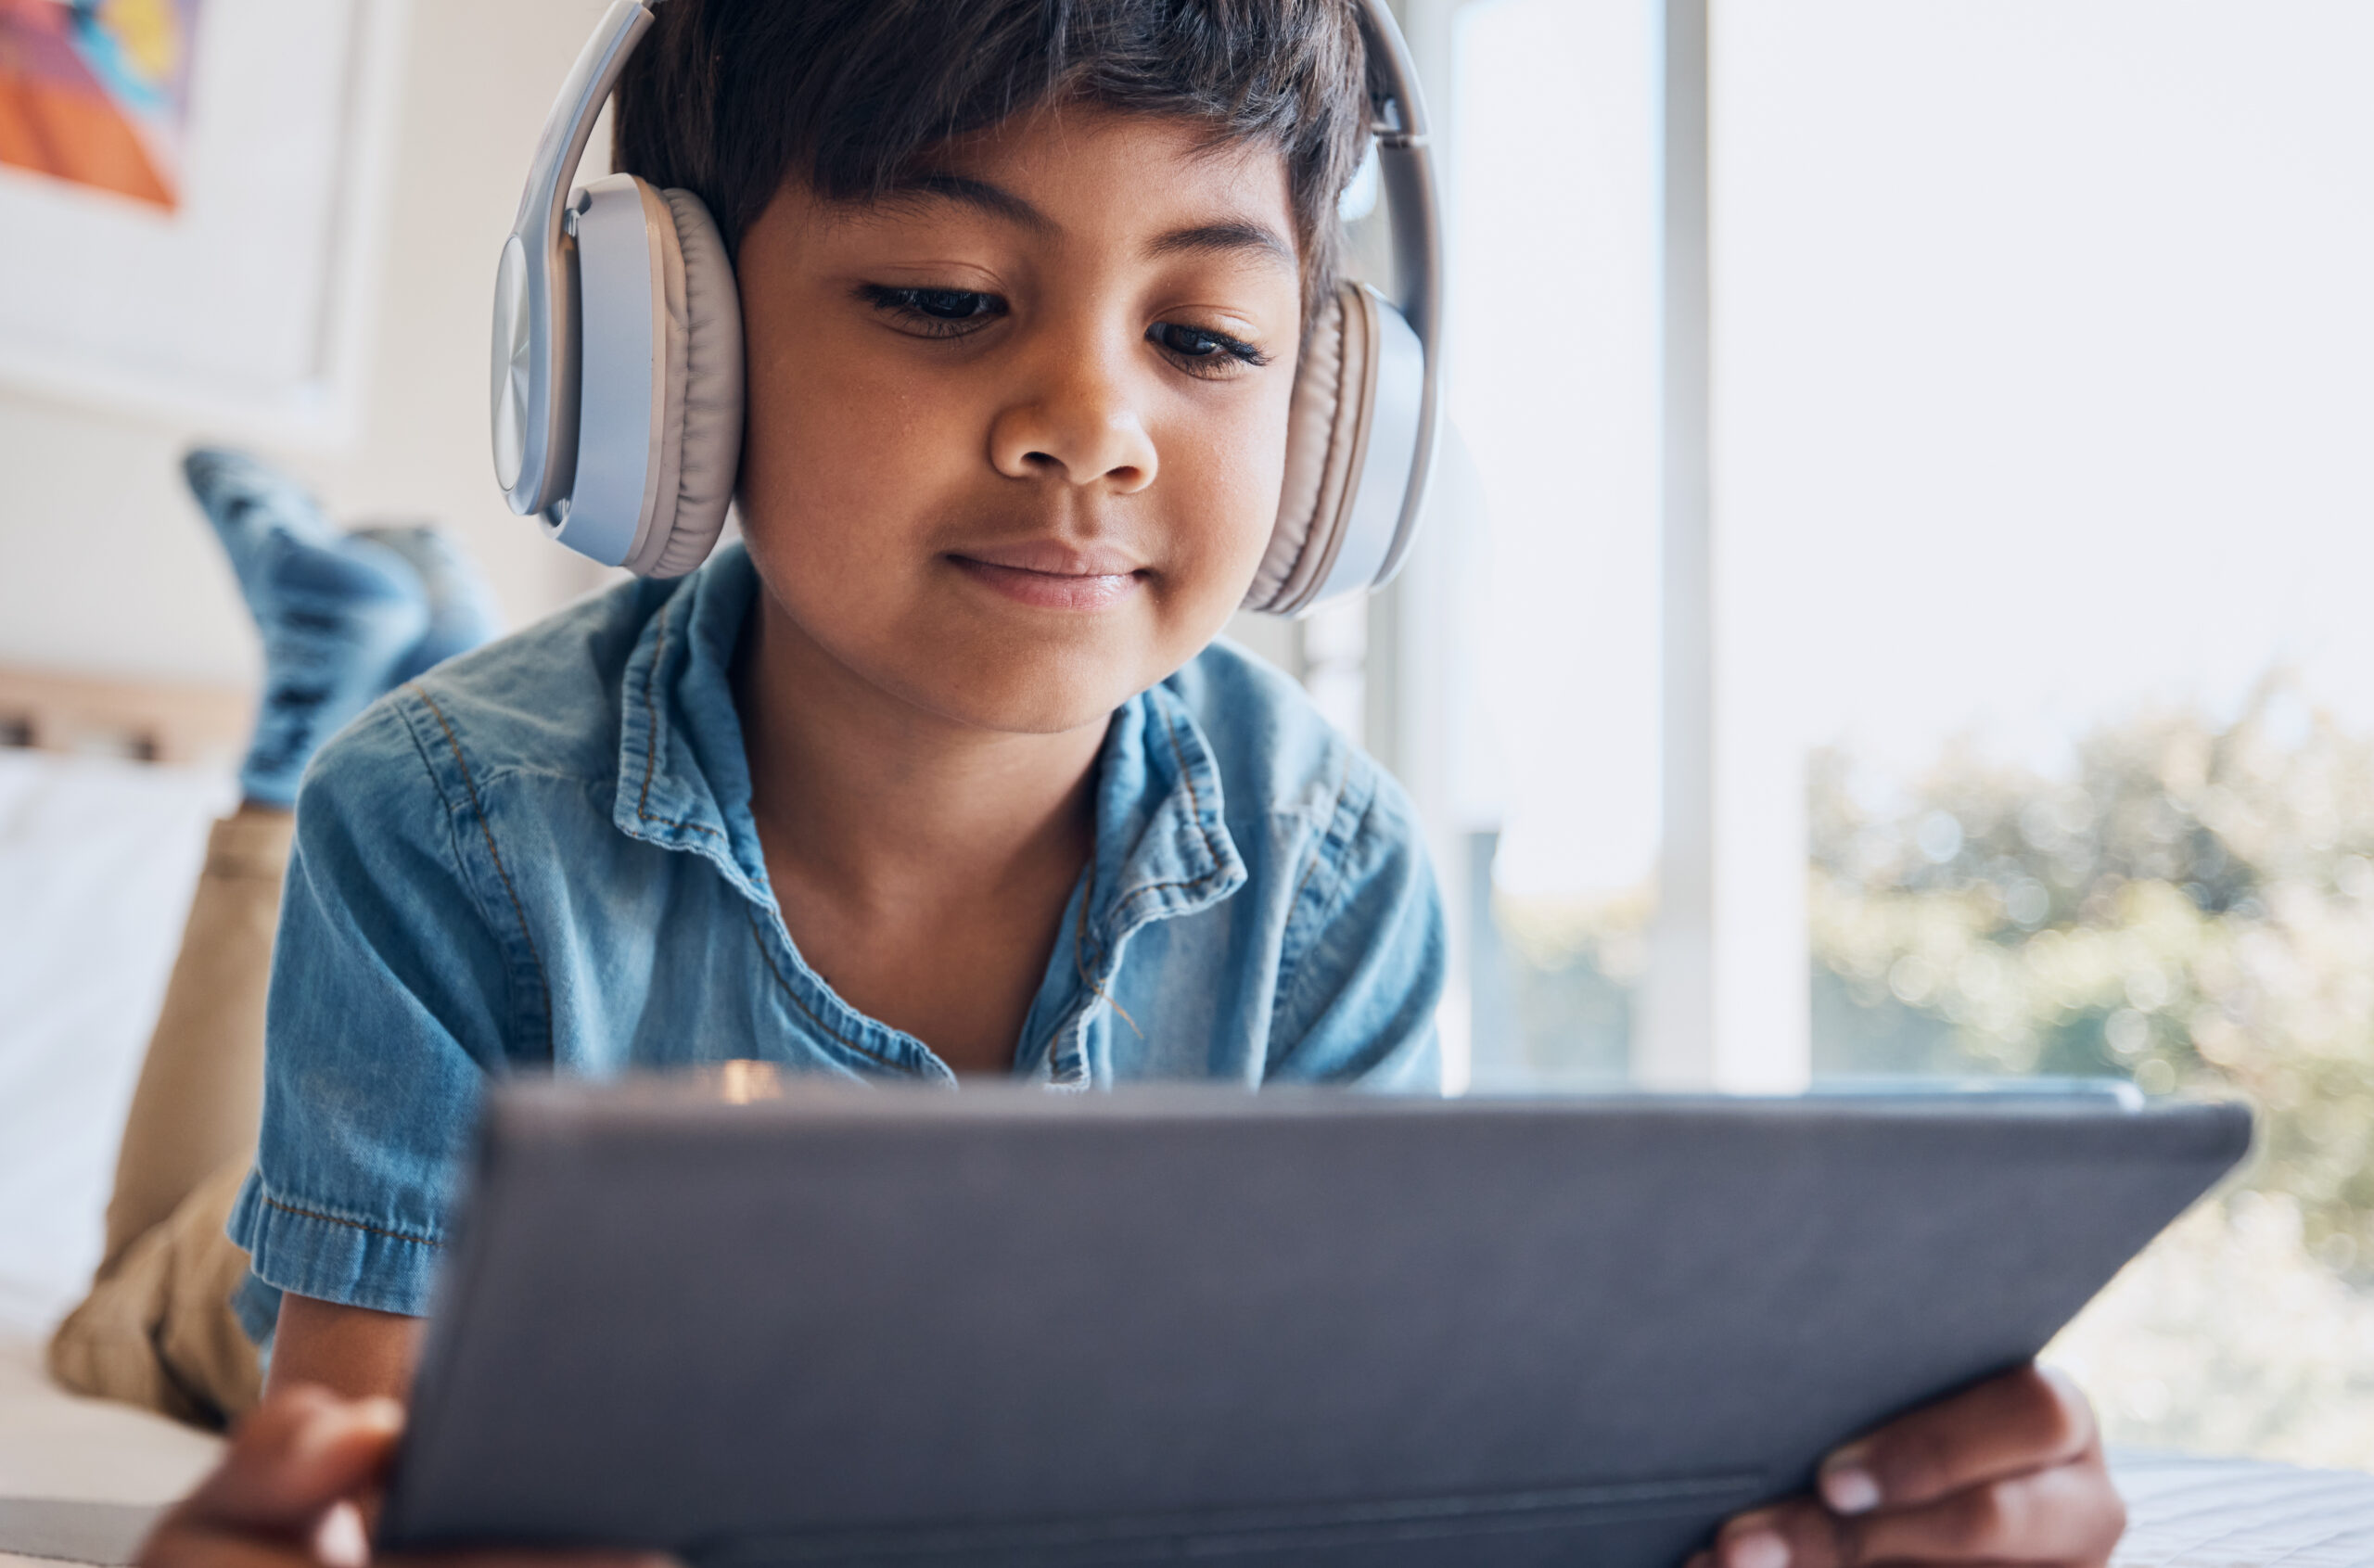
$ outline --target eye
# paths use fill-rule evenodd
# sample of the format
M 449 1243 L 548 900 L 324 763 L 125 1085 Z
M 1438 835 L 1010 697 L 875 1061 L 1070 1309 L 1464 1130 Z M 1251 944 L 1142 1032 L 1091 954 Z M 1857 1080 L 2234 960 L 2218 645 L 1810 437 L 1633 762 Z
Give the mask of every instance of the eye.
M 901 329 L 921 337 L 945 338 L 962 336 L 976 330 L 1007 314 L 1006 301 L 994 295 L 972 290 L 864 285 L 857 292 Z
M 1260 365 L 1268 363 L 1268 356 L 1251 344 L 1215 330 L 1176 323 L 1157 323 L 1148 329 L 1147 338 L 1193 374 L 1211 376 L 1226 375 L 1239 365 Z

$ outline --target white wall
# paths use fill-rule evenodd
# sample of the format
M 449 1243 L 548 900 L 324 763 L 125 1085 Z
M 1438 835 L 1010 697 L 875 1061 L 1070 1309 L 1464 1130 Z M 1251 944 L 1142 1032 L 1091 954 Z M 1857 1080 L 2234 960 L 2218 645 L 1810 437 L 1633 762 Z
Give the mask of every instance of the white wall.
M 306 478 L 338 518 L 419 516 L 446 522 L 492 578 L 515 622 L 543 614 L 601 580 L 598 570 L 544 542 L 531 524 L 510 516 L 492 478 L 486 427 L 489 316 L 495 263 L 539 126 L 564 73 L 604 7 L 600 0 L 413 0 L 395 134 L 394 163 L 361 438 L 349 451 L 269 453 Z M 257 673 L 252 634 L 215 542 L 179 484 L 177 456 L 210 432 L 0 390 L 0 663 L 111 675 L 248 683 Z

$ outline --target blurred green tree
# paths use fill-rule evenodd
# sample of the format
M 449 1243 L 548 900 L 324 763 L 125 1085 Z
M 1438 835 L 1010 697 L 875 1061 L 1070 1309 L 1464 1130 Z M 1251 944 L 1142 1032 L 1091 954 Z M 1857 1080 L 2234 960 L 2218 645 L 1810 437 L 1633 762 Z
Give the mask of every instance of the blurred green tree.
M 1826 1020 L 1817 1019 L 1818 1071 L 2129 1074 L 2149 1092 L 2242 1093 L 2261 1110 L 2261 1147 L 2243 1185 L 2296 1202 L 2308 1247 L 2335 1272 L 2364 1277 L 2374 1259 L 2374 741 L 2346 733 L 2278 673 L 2262 682 L 2236 720 L 2220 725 L 2191 710 L 2156 710 L 2099 727 L 2078 743 L 2073 772 L 2056 779 L 1985 759 L 1959 744 L 1908 788 L 1870 778 L 1841 750 L 1817 752 L 1810 767 L 1812 953 Z
M 1974 743 L 1953 744 L 1918 778 L 1893 777 L 1834 747 L 1810 759 L 1810 926 L 1815 1071 L 1827 1075 L 2124 1075 L 2151 1093 L 2243 1095 L 2259 1110 L 2259 1147 L 2239 1181 L 2154 1243 L 2049 1351 L 2093 1392 L 2113 1442 L 2374 1468 L 2374 743 L 2316 710 L 2280 670 L 2263 681 L 2230 723 L 2185 708 L 2143 711 L 2099 725 L 2077 743 L 2068 766 L 2047 771 L 1990 760 Z M 1641 889 L 1592 900 L 1493 897 L 1490 911 L 1526 1064 L 1538 1084 L 1588 1087 L 1622 1074 L 1631 990 L 1645 964 L 1652 897 Z

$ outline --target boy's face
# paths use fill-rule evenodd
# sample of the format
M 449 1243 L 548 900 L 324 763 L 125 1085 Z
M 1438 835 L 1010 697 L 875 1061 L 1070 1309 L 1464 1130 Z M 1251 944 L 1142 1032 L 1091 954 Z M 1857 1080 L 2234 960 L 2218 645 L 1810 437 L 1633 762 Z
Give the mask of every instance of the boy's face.
M 915 188 L 877 205 L 832 205 L 791 185 L 746 233 L 737 264 L 747 345 L 748 417 L 740 495 L 747 539 L 770 596 L 770 636 L 789 632 L 891 699 L 971 727 L 1046 733 L 1100 722 L 1124 699 L 1173 672 L 1210 641 L 1246 591 L 1276 517 L 1300 321 L 1300 277 L 1283 160 L 1270 148 L 1203 146 L 1194 125 L 1073 107 L 1030 114 L 945 151 Z

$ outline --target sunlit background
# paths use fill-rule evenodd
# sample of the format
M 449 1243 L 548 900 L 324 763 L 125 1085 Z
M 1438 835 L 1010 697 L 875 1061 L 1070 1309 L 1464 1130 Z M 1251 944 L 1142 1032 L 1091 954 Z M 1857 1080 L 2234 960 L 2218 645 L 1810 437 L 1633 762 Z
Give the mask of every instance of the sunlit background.
M 1717 0 L 1712 18 L 1715 644 L 1718 708 L 1748 717 L 1714 765 L 1751 771 L 1730 785 L 1803 800 L 1805 924 L 1742 938 L 1804 944 L 1814 1076 L 2027 1074 L 2128 1076 L 2151 1092 L 2247 1092 L 2263 1108 L 2263 1150 L 2242 1190 L 2165 1241 L 2064 1342 L 2123 1439 L 2368 1465 L 2374 1457 L 2374 9 L 2347 0 Z M 1487 502 L 1460 522 L 1489 560 L 1455 608 L 1475 677 L 1446 700 L 1482 712 L 1497 764 L 1451 825 L 1490 880 L 1467 899 L 1473 1074 L 1477 1087 L 1608 1083 L 1635 1067 L 1642 978 L 1655 962 L 1661 748 L 1659 384 L 1662 7 L 1640 0 L 1479 0 L 1440 7 L 1453 194 L 1452 404 Z

